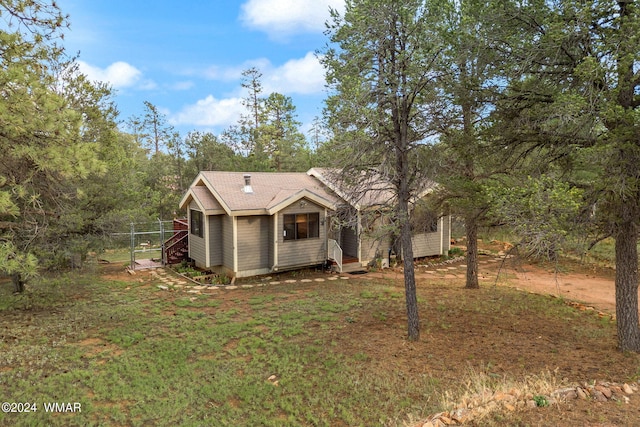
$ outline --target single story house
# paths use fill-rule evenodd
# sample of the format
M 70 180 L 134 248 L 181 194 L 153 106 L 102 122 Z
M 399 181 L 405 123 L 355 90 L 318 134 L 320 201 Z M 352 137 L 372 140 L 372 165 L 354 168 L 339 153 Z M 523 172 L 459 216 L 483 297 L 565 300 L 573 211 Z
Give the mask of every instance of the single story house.
M 327 261 L 327 233 L 329 212 L 334 211 L 337 200 L 320 182 L 304 173 L 252 173 L 205 171 L 198 175 L 180 202 L 180 207 L 188 211 L 189 233 L 189 257 L 195 261 L 196 266 L 237 277 L 245 277 L 321 264 Z
M 329 260 L 334 260 L 342 272 L 343 260 L 349 259 L 359 267 L 386 256 L 393 243 L 390 236 L 384 234 L 384 216 L 378 208 L 389 201 L 392 195 L 378 179 L 370 189 L 360 192 L 357 198 L 351 197 L 331 177 L 330 170 L 314 168 L 306 173 L 254 172 L 250 173 L 209 171 L 200 172 L 180 202 L 180 208 L 186 210 L 189 224 L 189 256 L 198 267 L 237 277 L 246 277 L 322 264 Z M 414 257 L 444 254 L 450 249 L 450 218 L 437 216 L 427 232 L 417 232 L 414 237 Z

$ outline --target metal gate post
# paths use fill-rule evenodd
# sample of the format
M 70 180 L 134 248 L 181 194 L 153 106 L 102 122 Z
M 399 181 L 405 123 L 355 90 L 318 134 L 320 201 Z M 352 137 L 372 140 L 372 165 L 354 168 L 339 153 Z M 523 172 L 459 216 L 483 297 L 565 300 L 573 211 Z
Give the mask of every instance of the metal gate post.
M 131 258 L 130 269 L 135 272 L 135 226 L 133 222 L 131 223 L 130 234 L 130 243 L 131 247 L 130 248 Z
M 165 264 L 165 241 L 164 224 L 159 218 L 158 220 L 160 227 L 160 238 L 161 258 L 161 264 L 164 268 Z

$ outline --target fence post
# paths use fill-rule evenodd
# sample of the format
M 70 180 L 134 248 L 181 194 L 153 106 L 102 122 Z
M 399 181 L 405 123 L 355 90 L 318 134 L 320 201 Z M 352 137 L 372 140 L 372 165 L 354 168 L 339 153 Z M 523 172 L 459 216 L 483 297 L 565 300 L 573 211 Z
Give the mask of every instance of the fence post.
M 158 221 L 160 226 L 160 238 L 161 258 L 161 264 L 164 268 L 165 264 L 165 237 L 164 228 L 164 224 L 158 217 Z
M 135 269 L 135 226 L 133 222 L 131 223 L 130 234 L 130 241 L 131 247 L 130 246 L 131 257 L 130 268 L 133 272 Z

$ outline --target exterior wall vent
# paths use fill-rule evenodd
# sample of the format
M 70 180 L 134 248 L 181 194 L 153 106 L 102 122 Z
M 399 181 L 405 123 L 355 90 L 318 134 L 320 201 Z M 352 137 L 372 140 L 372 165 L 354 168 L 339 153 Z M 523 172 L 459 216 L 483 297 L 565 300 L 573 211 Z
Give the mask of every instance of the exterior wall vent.
M 251 186 L 251 175 L 247 174 L 244 174 L 244 185 L 243 192 L 246 193 L 253 193 L 253 190 Z

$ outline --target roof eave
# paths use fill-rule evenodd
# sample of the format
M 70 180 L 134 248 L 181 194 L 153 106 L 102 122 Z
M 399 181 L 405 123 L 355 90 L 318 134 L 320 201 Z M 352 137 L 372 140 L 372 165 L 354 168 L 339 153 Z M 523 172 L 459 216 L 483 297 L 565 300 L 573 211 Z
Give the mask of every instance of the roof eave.
M 268 215 L 272 215 L 300 200 L 306 198 L 322 206 L 331 210 L 335 210 L 336 208 L 335 204 L 328 200 L 306 189 L 303 189 L 273 206 L 267 208 Z

